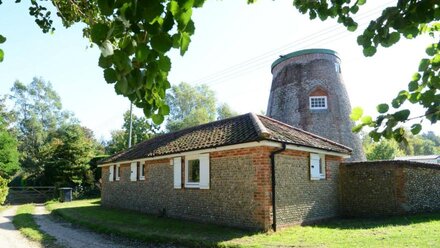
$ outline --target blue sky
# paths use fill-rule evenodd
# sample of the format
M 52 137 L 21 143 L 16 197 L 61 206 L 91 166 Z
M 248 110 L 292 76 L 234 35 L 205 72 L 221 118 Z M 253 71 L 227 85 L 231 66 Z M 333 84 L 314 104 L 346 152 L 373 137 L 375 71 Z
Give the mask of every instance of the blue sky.
M 169 79 L 173 85 L 183 81 L 190 83 L 207 83 L 216 93 L 218 100 L 229 104 L 240 113 L 266 111 L 271 81 L 270 65 L 280 55 L 306 48 L 329 48 L 338 52 L 342 60 L 342 73 L 353 106 L 362 106 L 368 114 L 374 114 L 375 105 L 384 102 L 389 102 L 399 90 L 404 89 L 418 66 L 418 62 L 424 55 L 425 48 L 431 40 L 427 37 L 416 40 L 402 40 L 398 45 L 386 49 L 380 48 L 378 54 L 371 58 L 363 57 L 361 48 L 356 44 L 356 34 L 347 32 L 333 20 L 323 22 L 310 20 L 296 11 L 291 5 L 291 1 L 260 1 L 253 5 L 247 5 L 246 1 L 229 0 L 219 1 L 209 0 L 203 8 L 195 10 L 193 17 L 196 24 L 196 31 L 188 52 L 183 58 L 176 52 L 170 52 L 173 63 Z M 5 1 L 0 7 L 0 33 L 9 39 L 1 47 L 6 52 L 4 62 L 0 64 L 0 94 L 8 93 L 15 79 L 27 84 L 36 76 L 51 82 L 56 91 L 60 94 L 65 109 L 73 111 L 82 124 L 92 129 L 98 138 L 108 138 L 110 131 L 122 127 L 122 113 L 130 107 L 128 100 L 115 94 L 112 86 L 105 83 L 101 70 L 97 64 L 99 50 L 95 47 L 90 48 L 89 43 L 82 35 L 82 27 L 77 25 L 68 29 L 63 28 L 55 16 L 55 34 L 43 34 L 29 15 L 25 4 L 17 4 Z M 379 9 L 391 1 L 368 1 L 372 3 L 359 13 L 360 31 L 366 25 L 366 21 L 380 14 Z M 439 133 L 440 125 L 432 126 L 425 121 L 424 131 L 433 130 Z M 412 108 L 415 114 L 421 109 Z

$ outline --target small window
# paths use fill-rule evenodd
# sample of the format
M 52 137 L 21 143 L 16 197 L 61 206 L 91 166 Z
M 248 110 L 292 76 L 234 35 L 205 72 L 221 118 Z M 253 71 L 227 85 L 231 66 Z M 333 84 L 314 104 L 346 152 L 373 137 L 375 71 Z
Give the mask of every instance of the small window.
M 198 155 L 187 156 L 185 159 L 185 187 L 192 188 L 209 189 L 210 184 L 209 159 L 209 154 L 202 154 Z
M 327 109 L 327 96 L 311 96 L 310 99 L 310 109 Z
M 145 162 L 141 162 L 143 163 L 140 163 L 140 171 L 139 175 L 140 175 L 139 179 L 141 180 L 145 180 Z
M 326 177 L 325 159 L 325 155 L 321 154 L 315 154 L 311 153 L 310 156 L 310 176 L 311 180 L 318 180 L 325 179 Z
M 188 182 L 191 183 L 199 183 L 200 181 L 200 163 L 199 159 L 195 159 L 197 160 L 189 160 L 188 163 Z
M 335 70 L 337 73 L 341 73 L 341 68 L 339 63 L 335 63 Z
M 115 174 L 114 172 L 115 177 L 115 181 L 119 181 L 120 179 L 120 165 L 118 164 L 114 166 L 115 170 Z

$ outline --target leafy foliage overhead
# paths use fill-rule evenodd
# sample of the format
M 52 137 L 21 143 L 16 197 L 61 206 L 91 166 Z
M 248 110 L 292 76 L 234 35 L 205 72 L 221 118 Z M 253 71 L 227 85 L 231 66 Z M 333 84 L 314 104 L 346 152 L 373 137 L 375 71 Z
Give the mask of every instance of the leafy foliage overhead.
M 161 124 L 170 110 L 165 100 L 167 91 L 171 86 L 168 80 L 168 74 L 171 68 L 171 61 L 167 54 L 171 49 L 179 49 L 182 56 L 188 49 L 191 39 L 195 31 L 195 25 L 192 19 L 192 11 L 204 4 L 205 0 L 150 0 L 146 1 L 130 0 L 93 0 L 89 1 L 71 0 L 51 0 L 66 28 L 77 22 L 85 23 L 84 36 L 101 49 L 99 65 L 103 70 L 105 80 L 114 86 L 116 93 L 127 97 L 157 124 Z M 429 45 L 426 51 L 427 57 L 421 60 L 418 70 L 408 85 L 408 89 L 400 91 L 390 104 L 381 104 L 378 108 L 380 115 L 375 119 L 367 117 L 354 118 L 359 122 L 354 131 L 359 131 L 364 125 L 374 128 L 369 134 L 377 141 L 382 137 L 400 140 L 404 139 L 404 130 L 399 124 L 419 117 L 413 117 L 408 109 L 400 109 L 404 102 L 421 105 L 425 110 L 423 117 L 435 124 L 440 116 L 440 96 L 438 92 L 440 85 L 440 51 L 438 42 Z M 357 39 L 358 44 L 363 47 L 364 56 L 373 56 L 379 47 L 390 47 L 399 41 L 402 36 L 408 39 L 412 39 L 424 34 L 435 36 L 440 32 L 440 5 L 438 1 L 430 0 L 398 0 L 394 6 L 386 8 L 378 18 L 371 21 L 369 25 Z M 310 19 L 321 19 L 334 18 L 350 31 L 355 31 L 358 25 L 354 17 L 367 0 L 347 0 L 343 1 L 329 0 L 314 1 L 304 0 L 293 0 L 293 5 L 301 13 L 309 15 Z M 29 11 L 43 32 L 54 32 L 50 12 L 44 5 L 45 1 L 31 0 Z M 411 132 L 415 134 L 421 131 L 421 125 L 417 123 L 412 126 Z M 0 35 L 0 45 L 6 39 Z M 0 62 L 3 58 L 3 51 L 0 49 Z M 247 0 L 251 4 L 257 0 Z

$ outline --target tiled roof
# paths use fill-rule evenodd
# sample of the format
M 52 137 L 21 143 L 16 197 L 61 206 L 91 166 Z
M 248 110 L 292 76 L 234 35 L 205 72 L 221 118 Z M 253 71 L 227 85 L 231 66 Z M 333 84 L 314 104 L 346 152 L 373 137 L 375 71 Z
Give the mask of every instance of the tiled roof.
M 140 143 L 127 150 L 100 161 L 101 164 L 133 160 L 166 155 L 216 147 L 266 140 L 326 150 L 350 155 L 351 149 L 345 146 L 275 120 L 265 116 L 249 113 L 242 115 L 209 123 L 158 136 Z

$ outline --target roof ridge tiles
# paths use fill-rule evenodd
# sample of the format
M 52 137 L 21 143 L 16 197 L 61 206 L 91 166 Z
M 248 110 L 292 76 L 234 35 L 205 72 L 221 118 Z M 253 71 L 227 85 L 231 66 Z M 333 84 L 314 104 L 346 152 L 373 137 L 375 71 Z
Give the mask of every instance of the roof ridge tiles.
M 255 129 L 256 129 L 257 132 L 259 137 L 266 139 L 270 137 L 270 133 L 258 117 L 255 113 L 252 112 L 248 113 L 248 114 L 251 119 Z
M 320 139 L 324 141 L 340 147 L 346 149 L 350 151 L 352 151 L 352 149 L 346 146 L 336 142 L 323 137 L 310 132 L 304 130 L 290 125 L 277 120 L 263 115 L 256 115 L 260 118 L 264 118 L 270 121 L 272 121 L 278 124 L 286 127 L 291 128 L 297 131 L 304 133 L 313 137 L 316 138 Z

